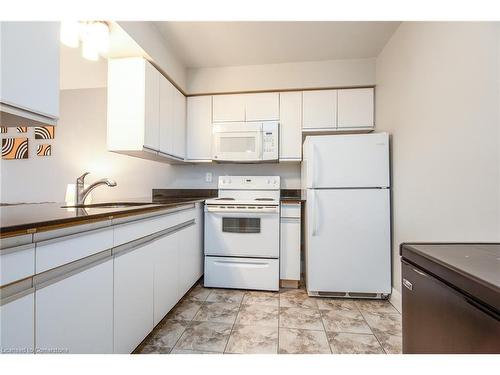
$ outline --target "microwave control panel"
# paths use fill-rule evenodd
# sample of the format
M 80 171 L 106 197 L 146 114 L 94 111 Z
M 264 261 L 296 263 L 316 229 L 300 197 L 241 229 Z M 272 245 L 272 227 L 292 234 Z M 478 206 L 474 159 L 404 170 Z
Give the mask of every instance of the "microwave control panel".
M 263 123 L 262 134 L 262 142 L 263 160 L 278 160 L 278 143 L 279 145 L 278 130 L 279 126 L 278 122 L 271 122 L 267 123 Z

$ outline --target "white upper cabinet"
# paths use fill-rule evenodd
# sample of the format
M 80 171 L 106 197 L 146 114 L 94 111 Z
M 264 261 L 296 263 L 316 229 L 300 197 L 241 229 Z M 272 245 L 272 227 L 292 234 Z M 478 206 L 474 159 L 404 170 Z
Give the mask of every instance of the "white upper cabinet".
M 240 94 L 235 94 L 233 95 L 217 95 L 213 96 L 213 122 L 222 122 L 241 121 L 245 121 L 245 96 Z
M 245 121 L 252 121 L 278 120 L 280 119 L 279 102 L 280 93 L 256 93 L 254 94 L 244 94 L 245 100 Z
M 166 154 L 173 155 L 174 153 L 174 93 L 175 87 L 165 77 L 161 77 L 159 87 L 159 130 L 159 151 Z
M 158 150 L 159 144 L 158 140 L 159 124 L 159 73 L 150 63 L 141 58 L 126 58 L 122 59 L 108 59 L 108 99 L 107 138 L 108 150 L 121 152 L 136 151 L 142 151 L 143 147 Z
M 0 77 L 0 99 L 2 111 L 30 119 L 54 125 L 59 116 L 59 22 L 0 22 L 0 48 L 1 52 Z M 12 125 L 5 123 L 9 116 L 4 116 L 2 120 L 2 125 Z
M 282 92 L 279 97 L 279 115 L 280 127 L 279 131 L 280 137 L 279 157 L 280 161 L 295 160 L 301 160 L 302 142 L 302 92 Z
M 174 88 L 173 100 L 174 116 L 174 127 L 173 131 L 174 135 L 173 155 L 179 158 L 183 159 L 185 158 L 186 140 L 186 98 L 181 92 Z
M 344 89 L 338 90 L 338 128 L 369 128 L 374 126 L 374 88 L 362 88 L 360 89 Z
M 196 96 L 187 98 L 187 160 L 206 160 L 210 161 L 212 158 L 211 146 L 212 142 L 212 96 Z
M 337 90 L 315 90 L 311 91 L 303 91 L 303 129 L 333 129 L 337 127 Z
M 237 94 L 225 95 L 213 95 L 213 122 L 258 121 L 279 120 L 279 93 L 274 93 Z
M 186 98 L 178 89 L 151 64 L 142 58 L 108 59 L 108 150 L 144 158 L 167 162 L 183 162 L 185 155 Z

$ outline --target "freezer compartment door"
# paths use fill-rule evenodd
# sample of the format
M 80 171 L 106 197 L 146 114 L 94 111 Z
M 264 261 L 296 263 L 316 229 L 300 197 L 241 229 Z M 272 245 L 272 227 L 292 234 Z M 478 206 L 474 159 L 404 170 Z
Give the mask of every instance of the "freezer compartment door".
M 389 138 L 387 133 L 374 133 L 372 134 L 311 136 L 307 137 L 304 146 L 303 179 L 305 175 L 306 188 L 335 188 L 388 187 L 390 183 L 389 164 Z
M 306 227 L 307 234 L 306 253 L 306 279 L 308 292 L 344 292 L 389 294 L 391 290 L 390 208 L 390 189 L 311 190 L 307 192 Z
M 273 259 L 244 258 L 228 257 L 217 257 L 205 256 L 205 263 L 204 286 L 209 287 L 245 289 L 266 290 L 277 291 L 279 288 L 279 259 Z

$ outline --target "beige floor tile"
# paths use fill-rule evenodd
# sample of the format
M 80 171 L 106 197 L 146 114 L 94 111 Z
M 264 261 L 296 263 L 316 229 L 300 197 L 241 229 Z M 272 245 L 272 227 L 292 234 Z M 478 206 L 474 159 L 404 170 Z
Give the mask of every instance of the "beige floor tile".
M 235 325 L 230 336 L 225 352 L 227 353 L 244 354 L 276 354 L 278 345 L 278 327 L 255 326 L 243 325 Z
M 205 288 L 201 285 L 198 284 L 189 292 L 185 298 L 187 299 L 199 301 L 204 302 L 212 291 L 212 290 L 213 289 Z
M 331 353 L 325 331 L 316 331 L 300 329 L 279 328 L 279 353 L 284 354 L 328 354 Z
M 265 305 L 274 306 L 279 306 L 279 294 L 276 292 L 269 292 L 251 291 L 245 293 L 242 303 L 246 305 L 251 304 Z
M 171 349 L 170 347 L 167 347 L 155 342 L 147 340 L 149 341 L 145 343 L 144 343 L 141 348 L 140 347 L 136 353 L 137 354 L 166 354 L 170 353 Z
M 370 334 L 337 333 L 333 332 L 327 332 L 327 336 L 331 347 L 332 353 L 337 354 L 385 354 L 377 339 L 374 335 Z
M 324 326 L 327 331 L 332 332 L 357 333 L 364 334 L 362 333 L 370 334 L 372 333 L 369 326 L 368 326 L 360 312 L 351 310 L 320 310 Z
M 293 307 L 312 308 L 317 309 L 318 307 L 316 299 L 308 296 L 305 290 L 299 289 L 285 289 L 280 291 L 280 307 Z
M 233 324 L 235 320 L 239 310 L 239 304 L 228 303 L 206 302 L 199 310 L 195 316 L 193 320 L 196 321 L 207 321 L 223 323 Z
M 400 336 L 402 335 L 402 321 L 400 313 L 394 314 L 390 314 L 361 311 L 368 324 L 372 328 L 373 333 L 377 334 L 379 333 Z
M 390 302 L 383 300 L 359 300 L 355 302 L 361 311 L 373 312 L 378 313 L 392 313 L 397 314 L 399 313 Z
M 380 342 L 386 353 L 391 354 L 401 354 L 402 352 L 402 337 L 400 336 L 391 335 L 383 333 L 377 333 L 377 337 Z
M 224 354 L 222 353 L 206 351 L 194 350 L 176 349 L 175 348 L 169 353 L 172 354 Z
M 175 349 L 206 351 L 217 352 L 222 353 L 224 350 L 231 332 L 232 324 L 209 322 L 195 322 L 193 321 L 190 326 L 186 329 L 174 348 Z
M 179 304 L 175 306 L 173 310 L 167 315 L 167 320 L 185 320 L 189 321 L 193 319 L 196 314 L 201 307 L 203 303 L 199 301 L 195 301 L 186 299 L 183 299 Z
M 257 325 L 261 326 L 278 327 L 278 316 L 279 308 L 274 306 L 262 305 L 241 305 L 240 310 L 236 319 L 236 324 L 247 325 Z
M 338 299 L 318 298 L 316 301 L 320 310 L 341 310 L 358 311 L 355 301 L 351 300 Z
M 319 311 L 317 309 L 294 307 L 281 307 L 280 312 L 279 323 L 280 327 L 295 328 L 301 329 L 318 330 L 324 330 L 324 328 Z
M 167 320 L 159 326 L 155 330 L 148 340 L 152 343 L 160 346 L 172 348 L 176 343 L 190 323 L 189 321 L 181 320 Z
M 217 289 L 213 289 L 205 301 L 210 302 L 216 302 L 231 303 L 240 304 L 242 300 L 245 293 L 244 291 L 238 290 Z

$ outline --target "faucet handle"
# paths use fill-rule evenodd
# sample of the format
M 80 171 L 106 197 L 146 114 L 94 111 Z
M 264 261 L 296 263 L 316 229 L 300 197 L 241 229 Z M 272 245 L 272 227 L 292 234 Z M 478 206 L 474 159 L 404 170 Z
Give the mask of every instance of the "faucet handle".
M 89 172 L 84 172 L 81 176 L 77 178 L 77 182 L 80 183 L 84 183 L 84 180 L 87 175 L 91 173 Z

